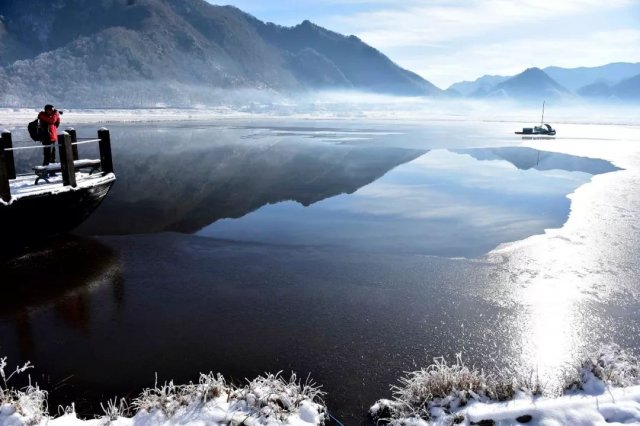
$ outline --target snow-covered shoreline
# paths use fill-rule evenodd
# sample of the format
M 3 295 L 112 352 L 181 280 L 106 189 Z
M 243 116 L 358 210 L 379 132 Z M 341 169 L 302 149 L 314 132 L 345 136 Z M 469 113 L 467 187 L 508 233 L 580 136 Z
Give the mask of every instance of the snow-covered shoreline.
M 402 378 L 399 386 L 393 386 L 394 400 L 382 399 L 371 407 L 371 415 L 378 421 L 399 426 L 442 426 L 455 424 L 510 425 L 528 424 L 533 425 L 590 425 L 615 423 L 640 424 L 640 366 L 638 358 L 614 345 L 608 345 L 587 359 L 573 371 L 567 371 L 564 392 L 559 395 L 547 395 L 543 385 L 534 377 L 521 376 L 512 372 L 505 372 L 494 375 L 465 366 L 459 357 L 455 364 L 448 365 L 444 360 L 436 360 L 435 364 Z
M 221 425 L 307 426 L 324 424 L 326 408 L 322 399 L 323 393 L 318 385 L 310 381 L 300 381 L 293 373 L 288 380 L 279 374 L 267 374 L 250 381 L 244 386 L 232 386 L 219 374 L 201 374 L 197 384 L 176 385 L 172 382 L 146 389 L 133 401 L 115 399 L 101 405 L 105 413 L 93 420 L 83 420 L 78 418 L 73 405 L 65 408 L 62 415 L 55 417 L 49 415 L 47 407 L 47 392 L 36 385 L 30 385 L 24 389 L 12 389 L 8 383 L 15 374 L 23 374 L 32 366 L 28 363 L 6 374 L 7 358 L 0 358 L 0 426 L 50 425 L 57 426 L 90 425 L 148 426 L 176 424 L 183 425 Z
M 442 426 L 454 424 L 513 425 L 592 425 L 610 423 L 640 424 L 640 364 L 638 358 L 614 345 L 604 347 L 567 374 L 565 390 L 562 395 L 546 395 L 544 387 L 536 380 L 508 372 L 490 374 L 465 366 L 460 357 L 451 365 L 440 359 L 427 368 L 411 373 L 400 380 L 400 385 L 391 387 L 395 399 L 380 399 L 371 408 L 370 413 L 375 423 L 401 426 Z M 0 426 L 52 425 L 57 426 L 92 425 L 143 426 L 170 425 L 240 425 L 299 426 L 324 425 L 330 417 L 322 398 L 324 394 L 314 382 L 297 380 L 295 374 L 286 380 L 280 375 L 267 374 L 250 381 L 244 386 L 230 386 L 220 374 L 201 374 L 198 384 L 176 385 L 171 382 L 145 390 L 134 401 L 114 400 L 102 405 L 105 414 L 94 419 L 86 420 L 79 419 L 73 406 L 68 407 L 56 418 L 47 413 L 47 393 L 36 385 L 17 390 L 7 385 L 14 374 L 24 374 L 31 367 L 29 363 L 8 374 L 6 358 L 1 358 L 0 363 Z

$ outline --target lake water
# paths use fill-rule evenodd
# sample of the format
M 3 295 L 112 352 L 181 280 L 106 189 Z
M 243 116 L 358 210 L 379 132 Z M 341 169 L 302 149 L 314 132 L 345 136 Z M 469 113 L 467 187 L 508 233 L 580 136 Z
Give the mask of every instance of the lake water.
M 572 208 L 569 195 L 599 176 L 608 178 L 627 171 L 595 156 L 554 153 L 513 137 L 514 123 L 433 122 L 428 124 L 354 121 L 233 121 L 223 123 L 110 124 L 118 181 L 100 209 L 72 235 L 39 247 L 1 266 L 0 351 L 16 363 L 31 360 L 38 368 L 31 374 L 51 395 L 50 407 L 74 401 L 81 414 L 100 412 L 99 402 L 115 396 L 133 396 L 156 380 L 196 381 L 198 372 L 217 371 L 237 381 L 269 371 L 309 375 L 324 386 L 329 411 L 349 424 L 366 423 L 366 410 L 377 398 L 390 396 L 389 387 L 406 371 L 428 365 L 436 355 L 452 359 L 461 351 L 467 363 L 492 370 L 509 364 L 536 370 L 550 383 L 558 379 L 558 367 L 599 343 L 613 341 L 628 347 L 637 346 L 637 306 L 624 297 L 566 298 L 572 305 L 553 305 L 555 317 L 544 310 L 545 302 L 565 293 L 529 278 L 550 273 L 550 282 L 567 274 L 588 274 L 586 268 L 557 272 L 532 262 L 544 256 L 519 257 L 512 254 L 486 255 L 498 246 L 563 227 Z M 636 251 L 626 249 L 627 258 L 609 266 L 615 279 L 601 277 L 600 286 L 618 286 L 633 295 L 637 290 Z M 626 245 L 635 248 L 637 229 L 628 228 Z M 559 133 L 558 139 L 540 144 L 570 144 Z M 86 126 L 77 128 L 81 137 L 96 130 Z M 28 169 L 28 159 L 19 168 Z

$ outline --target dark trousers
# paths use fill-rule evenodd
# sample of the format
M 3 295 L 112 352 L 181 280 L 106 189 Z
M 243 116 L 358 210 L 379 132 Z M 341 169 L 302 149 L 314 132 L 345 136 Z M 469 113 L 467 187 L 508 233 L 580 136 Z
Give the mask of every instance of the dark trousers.
M 55 141 L 45 140 L 41 142 L 44 146 L 43 151 L 43 166 L 45 166 L 51 163 L 55 163 L 56 158 L 55 151 Z

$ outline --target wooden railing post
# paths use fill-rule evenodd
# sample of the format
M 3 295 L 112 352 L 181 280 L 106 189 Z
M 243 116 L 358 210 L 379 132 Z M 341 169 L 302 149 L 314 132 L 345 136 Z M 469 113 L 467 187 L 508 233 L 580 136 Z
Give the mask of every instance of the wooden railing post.
M 11 192 L 9 182 L 9 177 L 7 168 L 6 157 L 6 152 L 3 147 L 0 147 L 0 197 L 3 201 L 8 202 L 11 200 Z
M 5 151 L 5 160 L 7 173 L 9 179 L 16 179 L 16 173 L 14 157 L 13 151 Z M 12 141 L 12 136 L 11 132 L 4 130 L 1 135 L 0 144 L 0 148 L 5 149 L 9 149 L 13 148 Z
M 71 138 L 71 143 L 74 144 L 77 142 L 77 133 L 75 129 L 71 127 L 65 129 L 65 132 L 69 134 Z M 74 161 L 79 159 L 79 156 L 78 149 L 77 145 L 72 145 L 72 152 Z
M 105 128 L 98 129 L 99 146 L 101 166 L 102 172 L 107 173 L 113 173 L 113 164 L 109 130 Z
M 63 185 L 75 187 L 77 186 L 75 173 L 75 169 L 72 150 L 71 139 L 70 135 L 68 133 L 58 134 L 59 151 L 61 166 L 61 170 L 63 181 Z

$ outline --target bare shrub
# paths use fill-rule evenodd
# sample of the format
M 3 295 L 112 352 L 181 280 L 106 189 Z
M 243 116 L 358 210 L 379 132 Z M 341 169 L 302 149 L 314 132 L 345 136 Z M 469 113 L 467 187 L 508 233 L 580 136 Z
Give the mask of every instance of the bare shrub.
M 105 415 L 101 418 L 106 418 L 110 421 L 114 421 L 121 417 L 126 417 L 130 415 L 130 408 L 128 402 L 123 398 L 119 399 L 117 398 L 113 398 L 115 399 L 107 401 L 106 406 L 101 403 L 100 405 Z
M 130 404 L 124 399 L 115 398 L 100 406 L 105 414 L 99 418 L 108 424 L 119 419 L 142 413 L 161 414 L 168 420 L 175 416 L 180 416 L 179 410 L 186 407 L 197 412 L 209 402 L 228 412 L 228 424 L 237 424 L 238 419 L 257 425 L 270 424 L 275 420 L 280 424 L 288 423 L 290 415 L 314 413 L 320 414 L 320 423 L 324 424 L 327 409 L 322 399 L 324 395 L 319 386 L 309 379 L 301 382 L 294 373 L 289 379 L 282 378 L 281 374 L 266 374 L 248 382 L 242 386 L 234 386 L 227 383 L 222 375 L 210 373 L 200 375 L 198 383 L 191 383 L 184 385 L 175 385 L 172 381 L 152 388 L 146 389 Z M 17 424 L 26 425 L 35 425 L 50 421 L 47 411 L 47 393 L 36 386 L 30 385 L 22 389 L 14 389 L 9 386 L 9 382 L 16 374 L 20 374 L 32 367 L 29 362 L 8 374 L 6 358 L 0 358 L 0 407 L 4 406 L 3 415 L 18 415 Z M 64 408 L 60 407 L 59 415 L 76 414 L 73 406 Z
M 7 405 L 24 419 L 24 424 L 29 425 L 34 425 L 39 423 L 47 414 L 48 409 L 47 404 L 47 392 L 41 389 L 36 385 L 32 385 L 29 377 L 29 384 L 25 387 L 21 389 L 15 389 L 10 387 L 9 383 L 13 377 L 24 372 L 33 367 L 29 361 L 22 366 L 17 366 L 11 373 L 7 373 L 7 357 L 0 358 L 0 378 L 3 380 L 0 384 L 0 406 Z
M 455 363 L 450 365 L 442 358 L 435 358 L 433 364 L 421 370 L 408 373 L 399 380 L 400 384 L 391 387 L 393 400 L 380 399 L 370 408 L 370 413 L 376 421 L 397 426 L 418 424 L 422 421 L 446 418 L 454 424 L 463 422 L 464 412 L 460 410 L 470 401 L 493 402 L 513 400 L 518 393 L 534 397 L 544 395 L 560 397 L 562 390 L 554 388 L 553 393 L 541 381 L 536 371 L 532 370 L 527 372 L 516 369 L 504 368 L 498 373 L 489 373 L 465 366 L 459 353 Z M 585 357 L 578 367 L 565 370 L 564 390 L 575 390 L 598 393 L 604 391 L 607 386 L 624 387 L 640 385 L 640 359 L 616 345 L 606 345 L 596 352 Z
M 225 379 L 220 375 L 210 374 L 201 374 L 197 384 L 191 383 L 184 385 L 176 385 L 171 381 L 162 385 L 158 385 L 156 380 L 156 387 L 145 389 L 138 398 L 133 401 L 131 405 L 137 410 L 145 410 L 148 412 L 158 410 L 168 417 L 174 415 L 179 408 L 195 403 L 203 403 L 207 401 L 218 397 L 226 391 L 227 387 Z
M 515 394 L 519 393 L 530 396 L 539 396 L 547 394 L 548 390 L 544 383 L 540 380 L 537 370 L 531 369 L 511 368 L 503 368 L 497 373 L 500 379 L 495 382 L 498 395 L 503 395 L 506 397 L 495 400 L 504 401 L 512 399 Z M 511 389 L 501 389 L 506 386 Z M 512 396 L 506 396 L 510 394 Z
M 200 375 L 199 384 L 176 385 L 172 382 L 149 389 L 144 390 L 140 396 L 131 403 L 133 408 L 150 412 L 158 410 L 167 417 L 173 417 L 180 408 L 189 406 L 193 404 L 203 404 L 208 401 L 218 399 L 229 404 L 230 409 L 239 411 L 248 419 L 257 420 L 259 425 L 261 420 L 274 419 L 284 421 L 301 407 L 304 402 L 310 402 L 316 404 L 322 416 L 327 412 L 322 398 L 324 394 L 318 385 L 308 379 L 304 382 L 298 380 L 296 375 L 292 374 L 289 380 L 284 379 L 280 374 L 268 374 L 247 382 L 245 386 L 235 386 L 227 384 L 223 376 L 210 373 Z
M 256 378 L 243 387 L 235 389 L 230 393 L 233 399 L 246 401 L 248 407 L 260 413 L 257 417 L 272 417 L 282 421 L 290 414 L 298 410 L 304 401 L 318 402 L 326 413 L 322 399 L 324 395 L 319 386 L 308 378 L 303 382 L 298 379 L 295 373 L 288 380 L 283 378 L 280 372 L 276 374 L 269 374 Z
M 640 385 L 640 361 L 638 357 L 614 344 L 602 346 L 599 351 L 587 355 L 579 367 L 565 374 L 565 390 L 584 390 L 592 381 L 595 378 L 607 386 L 622 387 Z
M 457 354 L 455 364 L 449 364 L 442 358 L 435 358 L 434 363 L 418 371 L 406 373 L 406 376 L 399 380 L 400 384 L 392 386 L 393 400 L 381 399 L 370 409 L 370 413 L 375 420 L 394 425 L 408 424 L 417 419 L 428 420 L 438 416 L 452 414 L 472 401 L 486 402 L 511 400 L 519 393 L 535 396 L 541 395 L 544 390 L 536 372 L 531 371 L 526 375 L 515 370 L 505 369 L 498 374 L 488 373 L 483 370 L 469 367 L 463 363 L 461 354 Z M 459 417 L 454 417 L 460 422 Z

